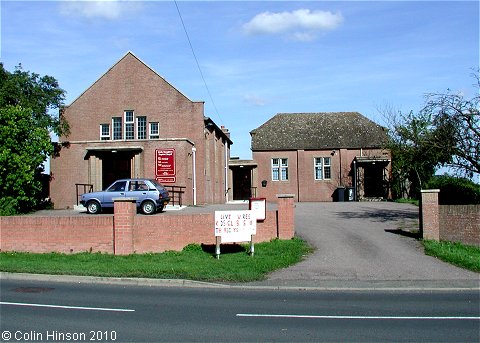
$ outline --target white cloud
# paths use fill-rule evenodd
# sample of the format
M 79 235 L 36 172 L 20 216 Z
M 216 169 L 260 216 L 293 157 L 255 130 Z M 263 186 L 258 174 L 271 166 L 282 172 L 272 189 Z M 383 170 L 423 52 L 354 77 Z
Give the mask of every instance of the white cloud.
M 255 94 L 245 94 L 243 97 L 243 101 L 248 104 L 250 105 L 257 106 L 261 107 L 266 105 L 268 101 L 266 99 L 259 96 Z
M 111 20 L 119 19 L 125 14 L 130 14 L 131 11 L 138 9 L 141 3 L 132 1 L 116 0 L 81 1 L 74 0 L 70 1 L 60 1 L 60 12 L 66 16 L 71 16 L 84 17 L 88 19 L 101 18 Z
M 334 13 L 327 11 L 312 11 L 308 9 L 299 9 L 291 12 L 278 12 L 280 13 L 265 12 L 258 14 L 248 22 L 243 25 L 244 32 L 251 35 L 260 34 L 285 34 L 293 39 L 305 41 L 313 40 L 318 32 L 337 28 L 343 21 L 343 16 L 339 13 Z

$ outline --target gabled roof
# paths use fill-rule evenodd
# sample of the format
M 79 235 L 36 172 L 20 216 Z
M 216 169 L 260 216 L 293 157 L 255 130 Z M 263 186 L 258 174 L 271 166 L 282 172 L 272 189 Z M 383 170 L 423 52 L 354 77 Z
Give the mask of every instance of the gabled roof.
M 252 151 L 304 150 L 315 150 L 349 148 L 380 148 L 384 146 L 387 140 L 387 133 L 386 129 L 357 112 L 330 112 L 328 113 L 279 113 L 259 127 L 250 132 L 252 139 Z
M 110 72 L 114 68 L 125 60 L 131 57 L 139 62 L 149 69 L 152 72 L 161 79 L 167 84 L 188 100 L 194 102 L 198 102 L 196 101 L 192 101 L 184 94 L 175 87 L 159 74 L 152 68 L 135 55 L 133 52 L 129 51 L 126 53 L 113 65 L 92 84 L 76 98 L 67 107 L 72 105 L 74 103 L 84 94 Z M 204 102 L 202 101 L 198 101 L 199 102 Z

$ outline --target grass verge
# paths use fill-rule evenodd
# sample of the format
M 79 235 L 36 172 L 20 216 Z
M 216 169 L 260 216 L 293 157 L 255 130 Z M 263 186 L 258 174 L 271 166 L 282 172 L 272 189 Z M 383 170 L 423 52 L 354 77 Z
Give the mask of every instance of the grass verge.
M 480 273 L 480 247 L 465 245 L 458 242 L 454 243 L 445 241 L 424 240 L 423 242 L 426 254 L 432 256 L 436 257 L 444 261 L 463 268 Z
M 205 281 L 245 282 L 265 279 L 267 274 L 277 269 L 284 268 L 299 262 L 312 252 L 312 248 L 301 239 L 295 238 L 291 240 L 273 240 L 269 242 L 255 244 L 255 253 L 253 257 L 248 255 L 248 245 L 222 245 L 220 259 L 216 259 L 214 255 L 214 246 L 189 245 L 180 252 L 171 251 L 157 254 L 134 254 L 126 256 L 117 256 L 108 254 L 94 253 L 63 254 L 59 253 L 40 254 L 11 252 L 0 252 L 0 271 L 9 272 L 66 275 L 81 275 L 111 277 L 131 277 L 198 280 Z

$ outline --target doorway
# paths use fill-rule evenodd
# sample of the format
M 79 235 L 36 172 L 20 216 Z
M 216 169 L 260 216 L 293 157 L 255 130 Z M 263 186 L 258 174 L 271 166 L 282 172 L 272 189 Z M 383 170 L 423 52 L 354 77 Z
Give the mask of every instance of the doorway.
M 384 166 L 382 163 L 368 163 L 364 165 L 364 196 L 367 198 L 384 198 L 386 195 L 385 189 Z
M 233 200 L 247 200 L 252 197 L 252 168 L 245 166 L 240 166 L 236 168 L 232 168 L 233 184 Z
M 105 189 L 114 182 L 119 179 L 130 178 L 132 174 L 131 171 L 131 161 L 133 157 L 133 152 L 112 152 L 105 154 L 101 157 L 103 166 L 102 177 L 102 184 L 104 189 Z

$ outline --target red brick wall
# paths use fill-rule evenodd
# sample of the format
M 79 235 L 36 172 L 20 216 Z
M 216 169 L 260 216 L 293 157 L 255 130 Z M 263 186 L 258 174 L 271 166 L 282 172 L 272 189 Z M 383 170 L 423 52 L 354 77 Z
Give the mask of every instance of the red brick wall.
M 42 253 L 53 252 L 74 253 L 87 251 L 113 253 L 120 255 L 134 253 L 161 252 L 171 250 L 179 250 L 191 243 L 215 244 L 214 227 L 214 213 L 202 214 L 168 214 L 152 216 L 136 215 L 135 204 L 128 202 L 115 202 L 114 216 L 42 217 L 25 216 L 15 217 L 0 217 L 0 251 L 20 251 Z M 279 198 L 278 211 L 267 210 L 265 222 L 257 222 L 257 233 L 254 239 L 255 242 L 269 241 L 274 238 L 289 239 L 294 237 L 294 209 L 293 198 Z
M 97 252 L 113 253 L 113 217 L 107 217 L 103 216 L 99 217 L 49 217 L 18 216 L 14 217 L 0 217 L 0 251 L 12 251 L 42 253 L 56 252 L 67 253 L 74 253 L 90 251 Z
M 480 246 L 480 205 L 439 205 L 440 223 L 440 240 L 452 241 L 453 242 L 459 241 L 465 244 Z
M 439 205 L 438 200 L 439 190 L 422 190 L 422 203 L 420 211 L 423 233 L 423 238 L 438 241 L 442 240 L 454 242 L 460 242 L 464 244 L 480 246 L 480 205 Z
M 297 201 L 320 201 L 324 202 L 333 201 L 333 194 L 338 186 L 352 186 L 352 163 L 356 156 L 384 156 L 385 151 L 380 149 L 336 149 L 330 149 L 326 150 L 318 150 L 310 151 L 306 150 L 292 151 L 253 151 L 253 159 L 258 165 L 257 171 L 258 179 L 258 184 L 251 185 L 257 188 L 257 196 L 266 198 L 270 201 L 274 201 L 277 194 L 294 194 Z M 288 181 L 272 181 L 271 172 L 271 158 L 288 158 Z M 327 180 L 315 180 L 314 169 L 314 157 L 331 157 L 331 179 Z M 261 180 L 267 180 L 267 186 L 262 188 L 261 184 Z

